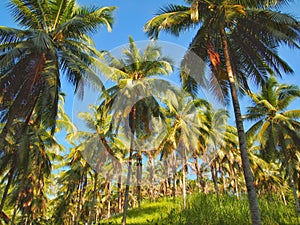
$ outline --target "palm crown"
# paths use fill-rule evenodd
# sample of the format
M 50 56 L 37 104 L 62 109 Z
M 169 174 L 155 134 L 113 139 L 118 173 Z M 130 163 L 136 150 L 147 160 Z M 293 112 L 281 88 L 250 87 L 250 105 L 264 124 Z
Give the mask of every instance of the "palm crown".
M 99 54 L 89 34 L 93 33 L 104 24 L 110 31 L 113 20 L 112 15 L 113 7 L 105 7 L 101 8 L 89 7 L 80 7 L 75 0 L 38 1 L 26 0 L 10 0 L 10 8 L 15 20 L 22 29 L 18 29 L 0 26 L 0 36 L 1 40 L 0 47 L 1 55 L 0 59 L 1 73 L 0 82 L 1 96 L 1 121 L 6 123 L 7 128 L 13 123 L 15 119 L 21 119 L 27 123 L 31 118 L 33 111 L 38 115 L 37 120 L 53 130 L 57 113 L 58 97 L 61 85 L 61 75 L 66 74 L 68 80 L 75 85 L 76 91 L 83 87 L 84 78 L 89 78 L 95 80 L 96 73 L 96 69 L 92 67 L 93 62 Z
M 150 37 L 157 37 L 160 31 L 165 31 L 177 36 L 182 32 L 192 29 L 198 30 L 188 49 L 193 52 L 210 65 L 213 77 L 211 76 L 213 86 L 211 88 L 216 91 L 215 84 L 221 85 L 223 92 L 218 94 L 223 94 L 228 95 L 227 84 L 225 55 L 222 42 L 222 31 L 226 32 L 229 49 L 229 53 L 232 67 L 242 90 L 249 89 L 248 82 L 251 80 L 258 84 L 263 83 L 270 72 L 281 76 L 283 71 L 287 73 L 293 72 L 286 62 L 277 55 L 277 48 L 280 44 L 284 43 L 292 47 L 298 47 L 299 37 L 299 26 L 297 21 L 290 15 L 268 9 L 266 1 L 238 1 L 234 0 L 228 1 L 208 1 L 195 0 L 191 1 L 186 1 L 189 5 L 185 6 L 179 5 L 170 5 L 160 10 L 157 15 L 146 23 L 145 30 Z M 181 73 L 183 84 L 191 87 L 187 89 L 194 93 L 197 91 L 195 83 L 191 77 L 198 77 L 202 74 L 198 71 L 195 71 L 196 74 L 189 74 Z M 287 1 L 268 1 L 268 6 L 276 6 L 277 7 Z M 189 54 L 186 55 L 182 66 L 189 67 Z M 189 75 L 189 79 L 183 76 Z

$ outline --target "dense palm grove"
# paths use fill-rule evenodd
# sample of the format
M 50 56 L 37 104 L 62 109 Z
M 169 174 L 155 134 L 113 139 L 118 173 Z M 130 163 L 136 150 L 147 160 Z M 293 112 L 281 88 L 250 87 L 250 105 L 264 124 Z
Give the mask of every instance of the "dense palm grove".
M 177 36 L 192 29 L 197 31 L 186 52 L 180 66 L 180 87 L 174 87 L 165 77 L 175 72 L 172 56 L 164 55 L 160 46 L 153 41 L 141 50 L 130 36 L 129 44 L 120 57 L 113 56 L 109 52 L 97 49 L 90 35 L 103 28 L 112 29 L 114 7 L 99 7 L 79 6 L 75 0 L 11 0 L 9 6 L 18 28 L 0 27 L 0 118 L 1 122 L 0 145 L 0 224 L 99 224 L 101 220 L 123 212 L 123 224 L 126 224 L 127 209 L 137 207 L 142 209 L 141 202 L 146 199 L 153 201 L 165 196 L 173 197 L 182 196 L 185 210 L 187 194 L 198 193 L 232 196 L 238 199 L 248 195 L 252 224 L 261 224 L 262 218 L 257 198 L 272 194 L 285 203 L 291 202 L 295 207 L 295 213 L 300 214 L 299 196 L 300 190 L 300 109 L 291 108 L 293 101 L 300 98 L 300 90 L 298 86 L 278 82 L 276 78 L 294 71 L 278 54 L 278 48 L 282 45 L 298 49 L 300 40 L 300 23 L 292 16 L 280 12 L 280 8 L 291 1 L 279 0 L 258 1 L 244 0 L 186 0 L 184 5 L 167 5 L 145 24 L 144 31 L 152 38 L 158 38 L 161 31 Z M 74 87 L 74 92 L 83 95 L 86 83 L 92 84 L 100 94 L 97 104 L 91 105 L 89 111 L 78 115 L 86 124 L 87 130 L 79 130 L 64 111 L 65 95 L 61 89 L 61 77 L 65 75 Z M 224 106 L 233 103 L 233 116 L 224 108 L 216 108 L 199 94 L 200 88 L 208 88 Z M 251 100 L 251 104 L 241 112 L 240 98 L 242 94 Z M 113 85 L 105 86 L 99 75 L 107 76 Z M 257 94 L 250 91 L 254 83 L 258 88 Z M 207 65 L 210 71 L 208 76 L 204 75 L 207 71 L 200 65 Z M 63 135 L 65 140 L 64 146 L 59 140 Z M 234 120 L 236 126 L 230 125 L 229 120 Z M 243 122 L 250 124 L 245 130 Z

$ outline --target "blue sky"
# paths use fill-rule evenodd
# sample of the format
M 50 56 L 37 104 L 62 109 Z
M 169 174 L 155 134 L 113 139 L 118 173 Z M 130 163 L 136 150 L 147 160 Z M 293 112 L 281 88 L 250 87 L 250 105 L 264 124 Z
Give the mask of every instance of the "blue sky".
M 118 7 L 115 13 L 115 23 L 113 26 L 113 30 L 110 34 L 103 27 L 94 37 L 95 42 L 98 49 L 102 49 L 109 50 L 114 49 L 121 45 L 128 43 L 128 36 L 131 35 L 135 41 L 143 41 L 148 39 L 146 35 L 144 34 L 143 29 L 144 24 L 158 11 L 160 7 L 164 6 L 170 3 L 177 4 L 183 4 L 185 1 L 173 0 L 153 0 L 149 1 L 137 0 L 79 0 L 78 2 L 82 5 L 112 6 L 116 6 Z M 292 67 L 295 71 L 295 75 L 284 76 L 282 80 L 279 79 L 280 82 L 295 84 L 300 85 L 300 50 L 290 50 L 286 48 L 280 48 L 280 54 Z M 196 31 L 191 31 L 183 34 L 179 37 L 174 37 L 168 34 L 162 32 L 160 36 L 160 40 L 166 41 L 183 47 L 187 47 L 191 41 Z M 2 0 L 0 3 L 0 25 L 5 26 L 16 26 L 13 22 L 8 10 L 6 6 L 7 0 Z M 281 10 L 283 10 L 294 15 L 300 20 L 300 0 L 294 0 L 296 2 Z M 72 88 L 64 83 L 63 86 L 63 91 L 68 93 L 67 102 L 67 112 L 72 106 L 73 97 L 72 92 Z M 247 99 L 243 99 L 243 109 L 247 104 Z M 296 101 L 294 107 L 299 107 L 300 101 Z

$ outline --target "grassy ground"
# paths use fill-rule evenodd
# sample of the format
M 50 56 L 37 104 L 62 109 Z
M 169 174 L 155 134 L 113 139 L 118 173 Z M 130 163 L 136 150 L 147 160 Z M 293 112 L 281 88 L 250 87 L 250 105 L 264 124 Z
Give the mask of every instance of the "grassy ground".
M 251 224 L 250 221 L 249 206 L 246 198 L 239 200 L 234 197 L 225 195 L 218 197 L 214 194 L 206 195 L 201 194 L 189 196 L 187 209 L 183 211 L 180 197 L 175 200 L 165 198 L 152 203 L 146 201 L 142 206 L 142 210 L 136 209 L 129 210 L 127 220 L 128 225 L 193 225 L 246 225 Z M 300 224 L 300 218 L 296 216 L 293 204 L 286 206 L 279 200 L 270 197 L 259 200 L 263 223 L 266 225 L 293 225 Z M 101 222 L 100 225 L 121 224 L 122 215 L 119 215 L 115 217 Z

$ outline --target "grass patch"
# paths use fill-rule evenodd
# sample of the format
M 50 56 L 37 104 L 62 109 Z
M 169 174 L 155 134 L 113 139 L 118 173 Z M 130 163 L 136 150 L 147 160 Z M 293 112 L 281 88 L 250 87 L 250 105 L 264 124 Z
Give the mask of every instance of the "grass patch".
M 165 198 L 154 202 L 146 202 L 142 204 L 142 209 L 140 210 L 136 208 L 128 211 L 127 222 L 128 225 L 193 225 L 197 224 L 214 225 L 250 225 L 251 223 L 248 201 L 246 196 L 238 200 L 235 196 L 223 195 L 218 197 L 214 194 L 210 194 L 206 195 L 202 194 L 196 194 L 188 197 L 187 207 L 186 211 L 182 209 L 182 201 L 179 197 L 174 200 Z M 293 205 L 285 206 L 282 201 L 272 197 L 259 199 L 263 225 L 291 225 L 300 224 L 300 220 L 297 216 Z M 122 214 L 115 217 L 101 222 L 100 224 L 106 225 L 113 224 L 121 224 Z
M 128 211 L 127 220 L 127 224 L 130 225 L 143 225 L 156 224 L 158 220 L 159 221 L 163 219 L 167 219 L 168 216 L 171 211 L 176 209 L 176 210 L 180 211 L 182 207 L 181 206 L 181 200 L 180 198 L 176 198 L 175 200 L 168 198 L 162 198 L 154 202 L 147 201 L 142 203 L 141 211 L 137 208 L 132 209 Z M 110 225 L 121 224 L 122 219 L 122 215 L 121 214 L 107 220 L 101 221 L 100 225 Z

